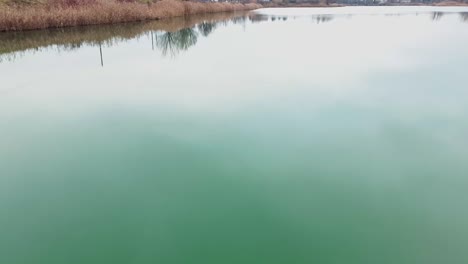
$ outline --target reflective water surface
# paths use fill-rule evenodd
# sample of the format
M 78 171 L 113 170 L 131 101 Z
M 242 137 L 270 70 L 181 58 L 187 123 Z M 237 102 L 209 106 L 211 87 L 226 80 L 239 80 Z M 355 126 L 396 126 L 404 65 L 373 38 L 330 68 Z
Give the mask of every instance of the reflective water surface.
M 468 8 L 404 7 L 346 7 L 323 9 L 263 9 L 248 13 L 222 14 L 151 22 L 0 34 L 0 264 L 156 263 L 404 263 L 413 264 L 468 263 L 468 74 Z

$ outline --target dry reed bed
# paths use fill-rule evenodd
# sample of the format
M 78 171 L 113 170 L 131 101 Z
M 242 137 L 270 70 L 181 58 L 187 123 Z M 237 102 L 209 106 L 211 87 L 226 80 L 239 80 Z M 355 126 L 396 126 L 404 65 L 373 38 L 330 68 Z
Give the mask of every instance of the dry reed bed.
M 223 3 L 209 3 L 189 2 L 173 0 L 164 0 L 152 3 L 145 4 L 138 2 L 131 2 L 112 0 L 87 0 L 85 4 L 70 5 L 56 4 L 37 5 L 16 7 L 12 7 L 6 6 L 0 7 L 0 31 L 8 31 L 27 30 L 88 25 L 107 24 L 150 20 L 198 14 L 235 11 L 258 9 L 262 6 L 255 4 Z

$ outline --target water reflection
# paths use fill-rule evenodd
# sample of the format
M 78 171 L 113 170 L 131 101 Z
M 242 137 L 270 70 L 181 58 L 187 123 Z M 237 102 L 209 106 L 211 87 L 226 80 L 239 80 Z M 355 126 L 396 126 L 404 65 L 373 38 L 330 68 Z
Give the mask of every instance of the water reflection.
M 229 13 L 209 14 L 140 23 L 79 27 L 33 31 L 0 33 L 0 62 L 5 60 L 10 61 L 22 56 L 27 52 L 32 53 L 51 48 L 61 51 L 68 51 L 78 49 L 84 46 L 97 47 L 101 66 L 104 66 L 104 59 L 105 48 L 133 39 L 146 38 L 151 39 L 151 50 L 158 49 L 163 56 L 176 57 L 181 51 L 185 51 L 197 44 L 199 36 L 207 37 L 214 32 L 217 28 L 231 24 L 242 25 L 245 29 L 247 22 L 253 24 L 263 22 L 287 21 L 289 17 L 296 20 L 296 16 L 277 15 L 252 12 L 237 12 Z M 312 21 L 318 24 L 327 23 L 338 17 L 350 18 L 356 14 L 315 14 L 311 16 Z M 429 14 L 430 19 L 436 22 L 449 13 L 436 11 Z M 468 23 L 468 12 L 459 12 L 460 20 Z M 403 13 L 388 13 L 384 16 L 401 16 Z
M 269 17 L 254 13 L 246 12 L 235 12 L 232 13 L 208 14 L 141 23 L 135 23 L 55 29 L 50 29 L 37 31 L 17 32 L 9 32 L 0 34 L 0 62 L 4 60 L 10 61 L 22 56 L 27 52 L 36 52 L 46 49 L 53 48 L 59 51 L 68 51 L 80 48 L 84 46 L 91 46 L 99 49 L 100 61 L 102 66 L 104 65 L 103 48 L 113 46 L 131 39 L 138 39 L 146 36 L 151 39 L 151 47 L 153 51 L 157 47 L 161 52 L 163 56 L 169 56 L 173 57 L 195 45 L 199 36 L 207 37 L 217 28 L 221 26 L 227 26 L 231 23 L 235 25 L 241 25 L 245 27 L 248 20 L 251 23 L 268 21 Z M 281 19 L 285 20 L 288 18 L 284 17 Z
M 215 23 L 211 23 L 203 22 L 204 23 L 200 23 L 197 27 L 198 27 L 198 30 L 202 36 L 206 37 L 207 36 L 211 33 L 212 33 L 215 28 L 216 28 L 216 24 Z
M 24 51 L 35 52 L 52 47 L 61 51 L 66 51 L 78 49 L 84 46 L 91 46 L 99 48 L 101 55 L 103 48 L 115 45 L 128 40 L 137 38 L 147 37 L 151 38 L 153 50 L 155 45 L 162 50 L 162 53 L 174 55 L 196 44 L 198 35 L 207 36 L 219 25 L 223 25 L 244 23 L 251 14 L 247 12 L 237 12 L 233 13 L 224 13 L 194 16 L 141 23 L 133 23 L 110 25 L 79 27 L 33 31 L 0 33 L 0 62 L 3 60 L 13 60 L 24 55 Z
M 442 12 L 433 12 L 432 15 L 432 19 L 433 21 L 437 21 L 441 19 L 443 17 L 444 13 Z
M 197 43 L 198 33 L 194 28 L 188 28 L 173 32 L 166 32 L 156 36 L 156 46 L 161 49 L 163 55 L 169 55 L 174 56 L 178 54 L 182 50 L 186 50 Z
M 263 14 L 257 14 L 259 13 L 255 14 L 251 16 L 249 16 L 249 21 L 252 23 L 256 23 L 268 21 L 271 16 Z
M 329 15 L 315 15 L 317 16 L 312 16 L 312 20 L 316 22 L 318 24 L 329 22 L 332 20 L 333 20 L 333 16 Z
M 468 12 L 463 12 L 459 13 L 460 17 L 463 22 L 468 22 Z

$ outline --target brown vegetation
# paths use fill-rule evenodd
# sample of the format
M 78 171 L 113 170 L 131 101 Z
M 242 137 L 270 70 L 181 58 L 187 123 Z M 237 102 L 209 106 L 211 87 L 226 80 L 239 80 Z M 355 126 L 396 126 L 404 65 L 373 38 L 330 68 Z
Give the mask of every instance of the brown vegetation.
M 36 4 L 20 5 L 16 4 L 4 5 L 0 7 L 0 31 L 10 31 L 39 29 L 63 27 L 128 22 L 149 20 L 198 14 L 256 9 L 262 6 L 255 4 L 223 3 L 206 3 L 171 0 L 166 0 L 144 3 L 131 0 L 51 0 L 44 4 Z

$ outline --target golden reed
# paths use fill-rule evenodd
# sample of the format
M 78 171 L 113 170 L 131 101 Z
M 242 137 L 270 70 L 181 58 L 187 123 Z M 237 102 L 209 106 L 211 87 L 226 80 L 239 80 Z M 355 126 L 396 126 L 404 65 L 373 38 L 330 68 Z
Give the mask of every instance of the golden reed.
M 113 0 L 52 0 L 45 4 L 39 4 L 24 6 L 0 6 L 0 31 L 10 31 L 52 28 L 75 26 L 118 23 L 127 22 L 141 21 L 198 14 L 258 9 L 262 5 L 254 4 L 226 3 L 206 3 L 172 0 L 165 0 L 154 2 L 145 3 L 129 1 Z

